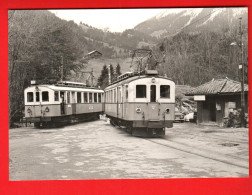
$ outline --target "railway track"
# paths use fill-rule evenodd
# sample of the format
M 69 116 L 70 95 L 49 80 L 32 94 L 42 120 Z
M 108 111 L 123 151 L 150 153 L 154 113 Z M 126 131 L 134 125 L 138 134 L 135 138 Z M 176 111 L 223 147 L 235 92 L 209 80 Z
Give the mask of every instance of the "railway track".
M 235 166 L 246 169 L 249 169 L 249 163 L 247 159 L 242 158 L 235 156 L 221 153 L 204 149 L 198 149 L 194 147 L 188 145 L 175 142 L 166 140 L 160 139 L 142 138 L 145 139 L 147 141 L 160 145 L 165 146 L 163 147 L 171 148 L 177 150 L 194 155 L 195 155 L 212 160 L 227 164 Z

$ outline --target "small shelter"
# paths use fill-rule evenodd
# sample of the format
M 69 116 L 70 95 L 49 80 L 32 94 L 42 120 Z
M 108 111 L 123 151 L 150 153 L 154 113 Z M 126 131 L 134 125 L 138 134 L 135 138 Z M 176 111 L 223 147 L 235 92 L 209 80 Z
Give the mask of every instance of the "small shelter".
M 211 81 L 197 87 L 187 92 L 185 95 L 190 96 L 194 96 L 194 100 L 197 102 L 197 123 L 214 122 L 220 125 L 222 125 L 225 117 L 228 117 L 229 113 L 230 112 L 241 108 L 241 83 L 227 78 L 225 79 L 214 79 Z M 244 85 L 245 109 L 245 113 L 248 113 L 248 85 Z

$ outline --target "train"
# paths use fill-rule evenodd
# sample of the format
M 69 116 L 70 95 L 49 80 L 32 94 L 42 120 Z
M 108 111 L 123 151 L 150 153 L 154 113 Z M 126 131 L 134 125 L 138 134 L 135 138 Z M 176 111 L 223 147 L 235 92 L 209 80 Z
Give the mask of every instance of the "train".
M 62 81 L 53 85 L 51 84 L 46 84 L 32 85 L 24 90 L 24 101 L 25 105 L 24 114 L 27 122 L 34 123 L 34 126 L 38 128 L 43 127 L 54 125 L 63 125 L 69 123 L 77 122 L 81 121 L 94 119 L 98 119 L 100 114 L 103 113 L 104 97 L 104 91 L 100 89 L 90 88 L 86 87 L 86 85 L 82 83 L 66 81 Z
M 105 97 L 104 101 L 105 103 L 105 108 L 104 112 L 113 125 L 125 126 L 128 132 L 135 136 L 152 137 L 161 136 L 165 136 L 165 127 L 169 128 L 173 127 L 175 104 L 175 83 L 171 80 L 165 77 L 159 76 L 157 70 L 147 70 L 143 75 L 130 72 L 120 76 L 116 82 L 111 84 L 104 89 Z
M 82 83 L 66 81 L 61 81 L 54 85 L 44 84 L 30 86 L 24 90 L 25 112 L 25 117 L 27 122 L 32 122 L 36 128 L 51 126 L 50 125 L 64 124 L 94 119 L 98 119 L 100 114 L 105 114 L 111 124 L 126 127 L 127 131 L 134 136 L 153 137 L 165 136 L 165 128 L 169 128 L 173 127 L 175 104 L 175 83 L 171 80 L 163 76 L 159 76 L 156 70 L 146 70 L 144 74 L 128 72 L 118 77 L 117 81 L 111 84 L 103 90 L 89 87 Z

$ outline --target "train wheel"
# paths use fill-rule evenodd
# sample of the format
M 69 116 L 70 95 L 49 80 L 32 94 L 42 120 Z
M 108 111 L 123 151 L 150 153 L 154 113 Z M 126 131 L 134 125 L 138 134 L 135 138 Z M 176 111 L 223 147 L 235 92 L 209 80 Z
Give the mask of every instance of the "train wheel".
M 133 129 L 132 125 L 127 125 L 126 131 L 130 134 L 132 134 L 133 130 Z
M 34 125 L 34 127 L 39 128 L 40 128 L 40 122 L 35 122 Z

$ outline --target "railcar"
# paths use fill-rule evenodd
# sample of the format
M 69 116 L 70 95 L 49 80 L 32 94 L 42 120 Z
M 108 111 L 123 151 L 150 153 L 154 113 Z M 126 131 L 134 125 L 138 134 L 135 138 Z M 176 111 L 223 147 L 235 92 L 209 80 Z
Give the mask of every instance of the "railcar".
M 103 112 L 103 97 L 104 93 L 103 90 L 90 88 L 87 88 L 84 84 L 72 82 L 60 82 L 54 85 L 34 85 L 29 87 L 24 90 L 25 116 L 27 122 L 33 122 L 35 127 L 42 127 L 54 124 L 54 125 L 58 125 L 75 122 L 99 118 L 99 114 Z
M 175 83 L 167 78 L 159 76 L 156 71 L 146 71 L 146 74 L 142 75 L 136 75 L 132 73 L 128 73 L 121 75 L 117 82 L 111 84 L 104 90 L 105 94 L 105 109 L 104 111 L 107 117 L 110 118 L 111 123 L 120 126 L 126 126 L 128 132 L 135 136 L 148 137 L 165 136 L 165 127 L 169 128 L 173 127 L 175 103 Z

